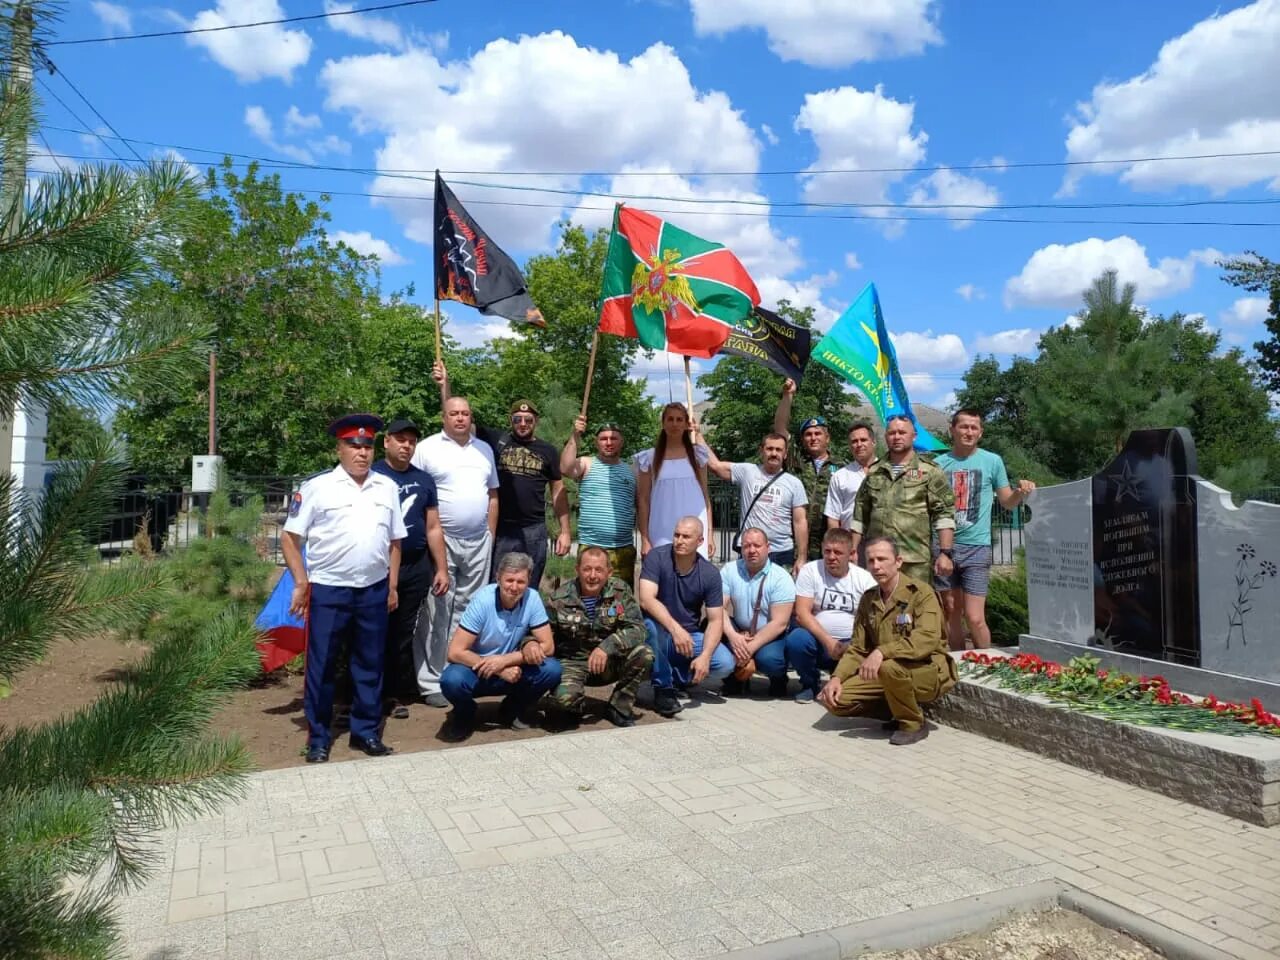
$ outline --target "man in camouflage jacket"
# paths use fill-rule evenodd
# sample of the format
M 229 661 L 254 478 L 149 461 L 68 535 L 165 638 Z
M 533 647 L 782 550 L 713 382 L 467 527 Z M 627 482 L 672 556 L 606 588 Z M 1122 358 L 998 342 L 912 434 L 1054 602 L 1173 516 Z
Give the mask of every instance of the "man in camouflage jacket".
M 786 470 L 800 479 L 808 498 L 808 542 L 804 545 L 796 544 L 797 560 L 802 562 L 822 559 L 822 542 L 827 526 L 824 514 L 829 485 L 834 474 L 844 465 L 841 459 L 830 451 L 830 433 L 825 416 L 807 418 L 800 426 L 796 443 L 790 443 Z M 780 400 L 775 412 L 774 431 L 790 438 L 789 421 L 797 386 L 794 380 L 787 379 L 784 383 Z
M 577 555 L 577 577 L 561 586 L 545 604 L 555 644 L 555 655 L 562 665 L 562 681 L 550 695 L 549 707 L 572 718 L 581 717 L 585 707 L 585 686 L 615 684 L 604 715 L 615 726 L 633 726 L 636 719 L 633 708 L 638 687 L 652 675 L 653 654 L 647 643 L 642 612 L 631 589 L 619 579 L 611 577 L 608 554 L 600 547 L 585 547 Z
M 945 472 L 933 462 L 920 458 L 914 451 L 915 427 L 909 418 L 900 415 L 890 417 L 886 426 L 887 455 L 872 466 L 858 491 L 851 523 L 855 551 L 864 539 L 891 537 L 898 546 L 903 561 L 901 572 L 909 578 L 931 585 L 933 572 L 943 577 L 951 575 L 955 521 L 954 495 Z M 936 530 L 941 553 L 931 567 L 931 540 Z

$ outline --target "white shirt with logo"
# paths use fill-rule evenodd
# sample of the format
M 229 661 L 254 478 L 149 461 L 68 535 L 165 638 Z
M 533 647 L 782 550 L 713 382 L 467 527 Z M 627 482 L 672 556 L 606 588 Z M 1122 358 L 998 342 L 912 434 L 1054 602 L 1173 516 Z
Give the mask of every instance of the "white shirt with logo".
M 843 641 L 852 637 L 857 607 L 863 593 L 877 586 L 875 579 L 863 568 L 851 563 L 845 576 L 836 578 L 827 571 L 824 560 L 819 559 L 805 564 L 796 580 L 796 598 L 807 597 L 814 601 L 812 611 L 819 624 L 833 638 Z

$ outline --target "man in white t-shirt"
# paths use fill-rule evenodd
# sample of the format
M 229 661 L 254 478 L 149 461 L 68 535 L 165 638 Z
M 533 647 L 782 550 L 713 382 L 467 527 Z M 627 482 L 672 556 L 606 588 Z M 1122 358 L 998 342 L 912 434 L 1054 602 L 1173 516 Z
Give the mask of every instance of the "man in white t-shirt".
M 857 493 L 867 474 L 867 468 L 876 461 L 875 451 L 876 445 L 874 427 L 866 421 L 857 421 L 849 429 L 848 440 L 852 460 L 833 475 L 829 484 L 824 513 L 827 528 L 841 528 L 850 531 Z
M 876 587 L 876 581 L 866 570 L 851 562 L 853 549 L 851 532 L 841 529 L 829 529 L 823 539 L 823 559 L 806 563 L 796 579 L 795 626 L 788 634 L 785 643 L 788 663 L 799 673 L 801 688 L 794 698 L 797 703 L 813 703 L 819 689 L 820 669 L 832 670 L 847 648 L 853 633 L 856 612 L 863 593 Z
M 762 442 L 760 449 L 761 463 L 732 463 L 720 460 L 709 446 L 708 469 L 722 479 L 731 481 L 739 487 L 742 519 L 738 528 L 756 527 L 764 531 L 768 539 L 770 561 L 796 574 L 805 561 L 808 540 L 807 495 L 803 484 L 798 478 L 784 470 L 787 451 L 787 437 L 779 433 L 769 433 Z M 700 436 L 695 441 L 706 444 Z M 796 544 L 803 548 L 797 551 Z
M 414 647 L 418 686 L 426 704 L 442 708 L 449 705 L 440 688 L 440 678 L 446 666 L 448 646 L 472 595 L 488 581 L 493 540 L 497 522 L 499 479 L 491 446 L 472 435 L 472 414 L 468 400 L 455 396 L 443 401 L 443 431 L 419 441 L 410 463 L 431 475 L 437 487 L 439 519 L 444 535 L 448 573 L 454 589 L 432 600 L 430 618 L 420 617 Z

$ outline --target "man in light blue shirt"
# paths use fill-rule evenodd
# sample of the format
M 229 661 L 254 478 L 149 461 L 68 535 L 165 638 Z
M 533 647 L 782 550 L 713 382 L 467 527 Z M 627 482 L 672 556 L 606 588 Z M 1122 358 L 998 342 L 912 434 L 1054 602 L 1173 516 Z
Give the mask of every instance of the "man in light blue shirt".
M 496 583 L 481 588 L 472 596 L 448 648 L 448 664 L 441 677 L 441 692 L 454 708 L 440 736 L 451 743 L 467 739 L 475 729 L 476 697 L 504 695 L 500 712 L 504 724 L 518 730 L 529 728 L 522 715 L 561 680 L 561 664 L 553 657 L 554 643 L 547 614 L 538 591 L 528 588 L 534 561 L 526 554 L 512 551 L 499 560 Z
M 784 637 L 788 628 L 796 596 L 795 585 L 785 568 L 770 560 L 768 534 L 758 526 L 743 530 L 740 541 L 742 557 L 735 562 L 724 566 L 721 571 L 722 589 L 727 610 L 724 619 L 724 643 L 734 655 L 736 667 L 734 674 L 725 681 L 722 693 L 729 695 L 741 695 L 747 693 L 751 677 L 758 671 L 770 679 L 770 696 L 784 696 L 787 688 L 787 662 Z

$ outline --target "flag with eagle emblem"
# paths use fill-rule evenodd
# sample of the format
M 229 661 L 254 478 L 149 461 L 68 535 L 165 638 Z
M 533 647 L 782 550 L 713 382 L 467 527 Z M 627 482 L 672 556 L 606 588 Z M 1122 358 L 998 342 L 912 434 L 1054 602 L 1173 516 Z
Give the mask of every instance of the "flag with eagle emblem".
M 436 171 L 435 187 L 434 278 L 436 299 L 453 300 L 474 306 L 484 314 L 545 326 L 545 320 L 530 298 L 523 276 L 511 257 L 489 239 Z
M 760 298 L 756 285 L 741 262 L 725 245 L 702 239 L 648 213 L 617 204 L 603 275 L 599 329 L 605 333 L 639 339 L 645 347 L 706 359 L 715 356 L 735 329 L 745 327 Z

